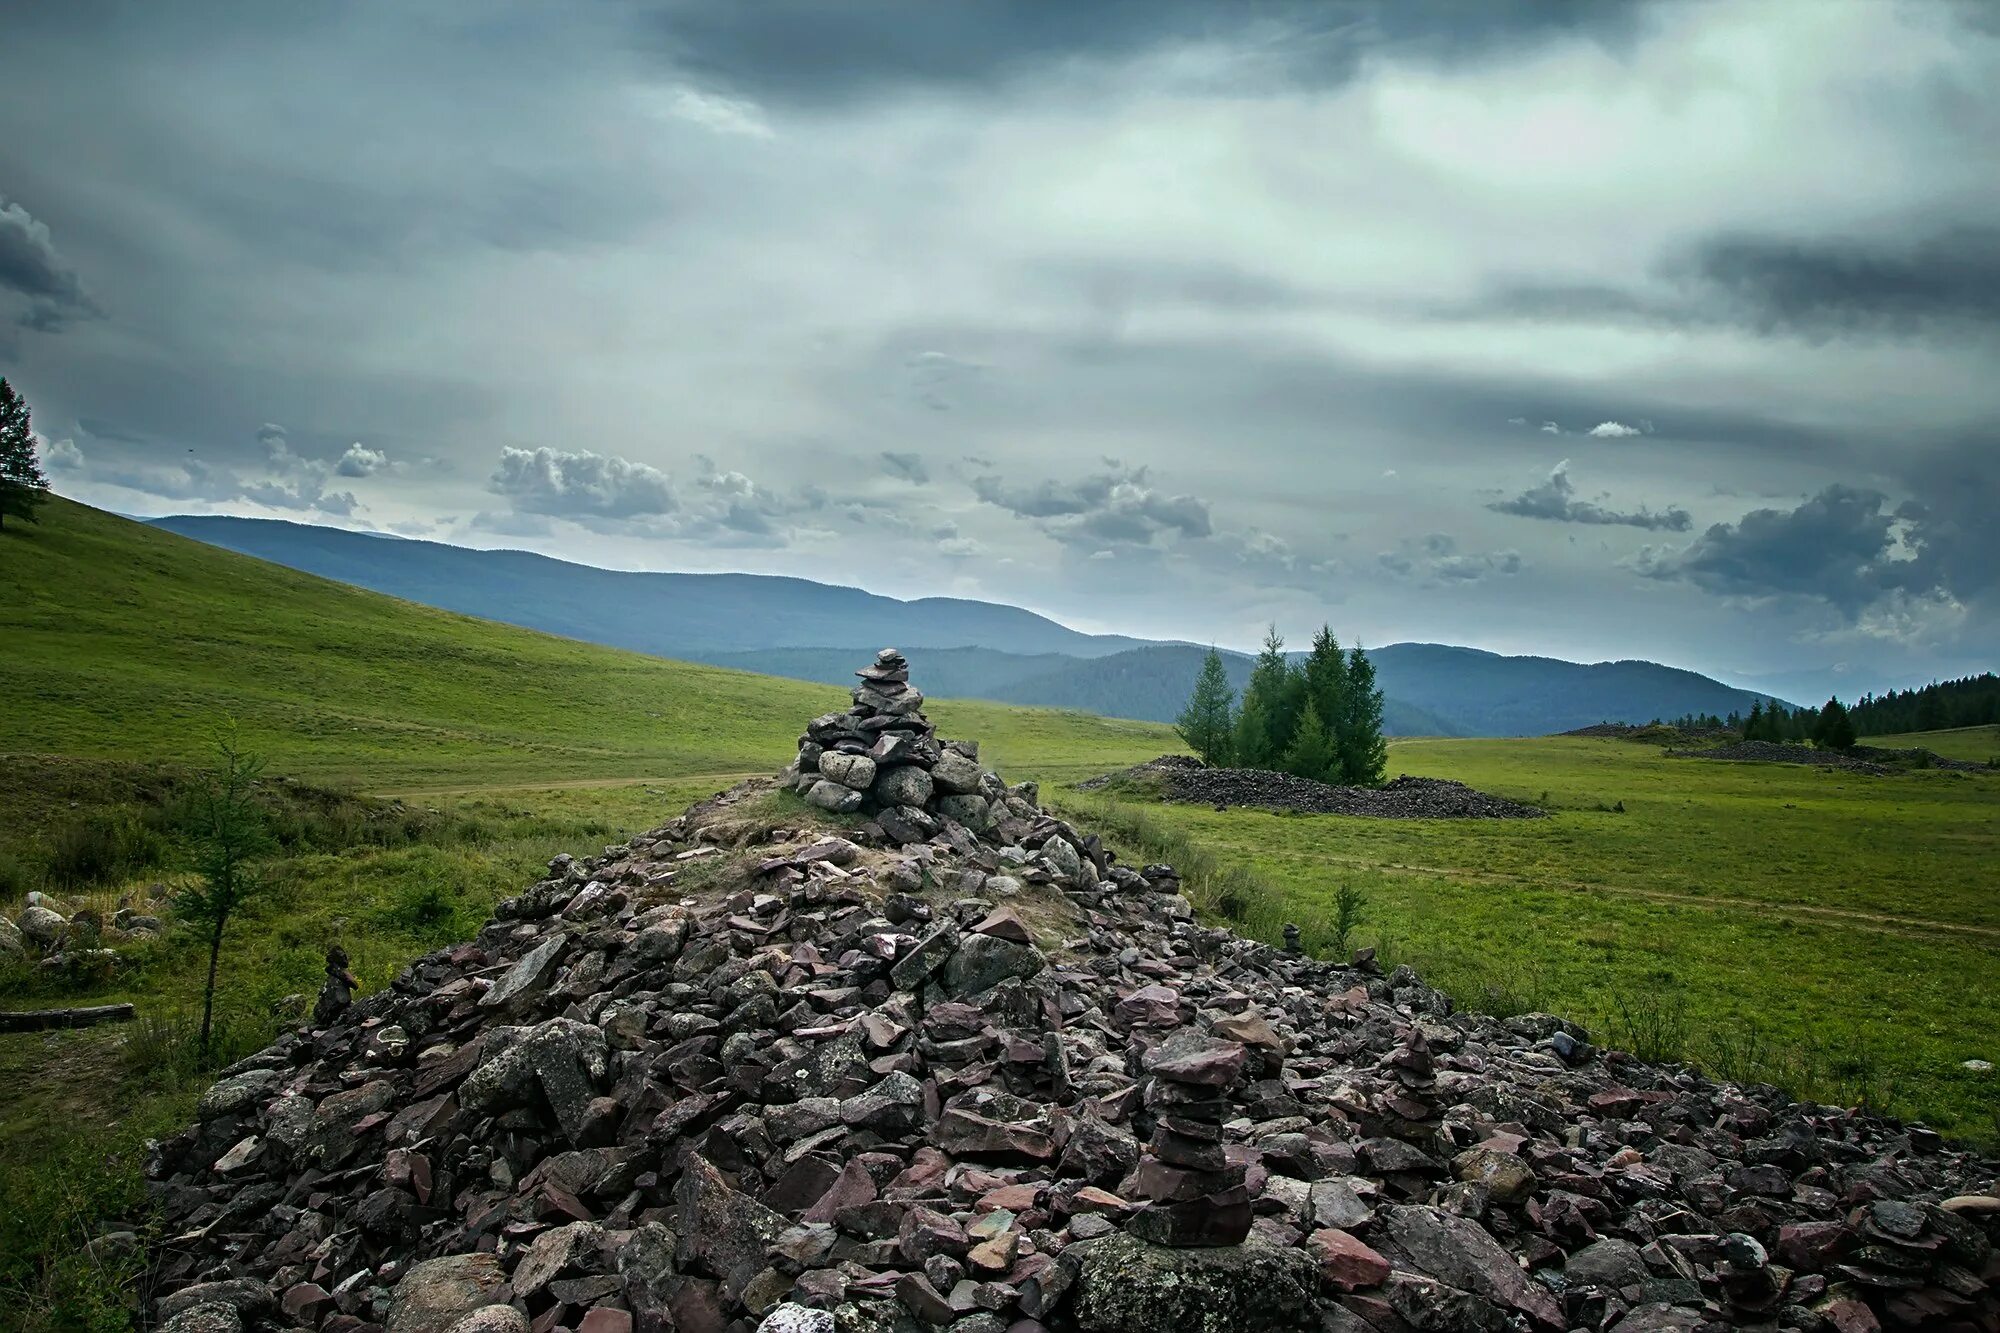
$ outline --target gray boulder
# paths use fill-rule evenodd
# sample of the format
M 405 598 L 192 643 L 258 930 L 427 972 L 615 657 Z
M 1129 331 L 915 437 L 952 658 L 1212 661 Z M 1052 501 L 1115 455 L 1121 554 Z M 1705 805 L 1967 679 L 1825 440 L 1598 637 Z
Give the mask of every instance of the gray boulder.
M 836 1333 L 836 1319 L 831 1311 L 816 1309 L 792 1302 L 785 1302 L 773 1308 L 758 1325 L 757 1333 Z
M 1638 1246 L 1629 1241 L 1615 1238 L 1605 1238 L 1586 1246 L 1570 1257 L 1564 1267 L 1564 1278 L 1570 1286 L 1595 1286 L 1614 1290 L 1645 1284 L 1651 1277 Z
M 1388 1228 L 1394 1242 L 1418 1270 L 1448 1286 L 1479 1296 L 1545 1324 L 1560 1326 L 1561 1312 L 1548 1292 L 1528 1279 L 1513 1256 L 1478 1223 L 1428 1206 L 1402 1206 L 1389 1209 Z
M 883 769 L 878 775 L 874 784 L 873 795 L 878 804 L 885 807 L 907 806 L 921 808 L 929 802 L 933 793 L 933 780 L 931 774 L 923 768 L 910 764 Z
M 805 798 L 810 804 L 833 813 L 850 813 L 860 809 L 864 799 L 862 792 L 827 778 L 821 778 L 815 782 L 805 794 Z
M 159 1300 L 156 1307 L 160 1319 L 165 1322 L 204 1306 L 219 1305 L 229 1308 L 241 1318 L 253 1318 L 274 1308 L 275 1296 L 267 1284 L 253 1279 L 241 1278 L 200 1283 L 186 1287 Z
M 1292 1333 L 1315 1325 L 1319 1276 L 1316 1262 L 1303 1250 L 1250 1245 L 1170 1250 L 1116 1234 L 1068 1248 L 1059 1262 L 1075 1266 L 1072 1315 L 1082 1333 Z
M 876 765 L 874 760 L 864 755 L 855 755 L 836 752 L 826 752 L 821 755 L 818 768 L 822 776 L 856 791 L 867 791 L 876 779 Z
M 566 936 L 556 934 L 539 944 L 525 956 L 478 1001 L 482 1007 L 511 1011 L 530 1009 L 551 984 L 556 966 L 568 941 Z
M 0 914 L 0 956 L 18 956 L 26 952 L 25 939 L 19 927 L 9 918 Z
M 16 924 L 21 935 L 31 944 L 45 952 L 55 947 L 63 937 L 68 923 L 64 917 L 48 908 L 37 904 L 28 906 L 22 911 Z
M 931 776 L 936 790 L 948 795 L 977 793 L 982 772 L 977 762 L 954 751 L 946 750 L 932 767 Z
M 944 982 L 955 997 L 968 998 L 980 995 L 1011 977 L 1029 978 L 1040 972 L 1045 960 L 1036 948 L 992 935 L 973 934 L 964 938 L 945 963 Z
M 160 1333 L 243 1333 L 243 1322 L 235 1307 L 219 1302 L 209 1302 L 185 1309 L 160 1325 Z
M 530 1333 L 530 1325 L 527 1317 L 509 1305 L 495 1304 L 477 1309 L 451 1325 L 447 1333 Z
M 386 1325 L 387 1333 L 447 1333 L 454 1325 L 479 1309 L 493 1303 L 492 1296 L 505 1280 L 498 1259 L 492 1254 L 474 1253 L 433 1258 L 414 1265 L 395 1286 Z
M 991 824 L 991 805 L 984 797 L 971 794 L 945 795 L 937 799 L 934 807 L 939 816 L 956 821 L 976 833 L 984 831 Z

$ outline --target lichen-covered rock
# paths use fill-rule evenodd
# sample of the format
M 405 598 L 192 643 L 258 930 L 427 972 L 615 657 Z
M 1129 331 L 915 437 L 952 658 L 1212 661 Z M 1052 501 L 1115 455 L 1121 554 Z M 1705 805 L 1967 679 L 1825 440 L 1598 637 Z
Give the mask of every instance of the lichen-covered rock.
M 819 759 L 818 770 L 824 777 L 858 792 L 865 792 L 873 785 L 876 775 L 876 762 L 866 755 L 826 752 Z
M 871 793 L 876 802 L 885 807 L 903 806 L 921 808 L 931 800 L 934 788 L 931 773 L 913 763 L 884 769 L 878 774 Z
M 395 1285 L 386 1323 L 386 1333 L 447 1333 L 455 1323 L 492 1302 L 492 1296 L 506 1279 L 496 1256 L 482 1252 L 435 1257 L 415 1264 Z
M 944 969 L 945 983 L 953 995 L 962 998 L 977 997 L 1007 979 L 1032 977 L 1042 970 L 1045 961 L 1039 950 L 1032 946 L 991 935 L 974 934 L 964 938 L 946 961 Z
M 1069 1248 L 1062 1262 L 1077 1265 L 1070 1313 L 1082 1333 L 1294 1333 L 1316 1323 L 1318 1268 L 1305 1251 L 1251 1244 L 1192 1250 L 1167 1249 L 1116 1235 Z
M 45 952 L 54 948 L 63 938 L 68 926 L 66 918 L 49 908 L 36 904 L 27 906 L 19 915 L 16 925 L 21 936 L 31 945 Z
M 865 801 L 862 792 L 829 778 L 820 778 L 805 792 L 805 798 L 810 804 L 833 813 L 850 813 L 860 809 Z

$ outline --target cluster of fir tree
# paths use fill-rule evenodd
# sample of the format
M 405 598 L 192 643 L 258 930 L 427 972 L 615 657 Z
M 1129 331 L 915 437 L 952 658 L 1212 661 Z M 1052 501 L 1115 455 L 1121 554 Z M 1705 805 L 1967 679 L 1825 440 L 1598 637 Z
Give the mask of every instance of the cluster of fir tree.
M 1875 735 L 2000 724 L 2000 677 L 1990 672 L 1958 679 L 1936 682 L 1914 690 L 1891 691 L 1881 695 L 1865 694 L 1850 710 L 1858 734 Z
M 1272 626 L 1238 704 L 1219 652 L 1210 648 L 1191 697 L 1176 723 L 1179 736 L 1209 765 L 1281 771 L 1333 784 L 1374 785 L 1383 780 L 1387 748 L 1382 733 L 1383 699 L 1372 664 L 1359 646 L 1344 652 L 1330 629 L 1322 626 L 1305 658 L 1294 662 L 1284 652 L 1284 641 Z
M 1822 708 L 1804 707 L 1793 709 L 1776 700 L 1755 703 L 1741 727 L 1743 739 L 1782 743 L 1811 742 L 1820 747 L 1844 750 L 1850 749 L 1856 744 L 1856 728 L 1849 710 L 1836 698 L 1830 698 Z

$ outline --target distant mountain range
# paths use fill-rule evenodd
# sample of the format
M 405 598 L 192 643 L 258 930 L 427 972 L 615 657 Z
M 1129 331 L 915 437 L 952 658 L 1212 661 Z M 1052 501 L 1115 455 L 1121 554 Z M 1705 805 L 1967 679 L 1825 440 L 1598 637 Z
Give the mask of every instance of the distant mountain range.
M 886 644 L 917 654 L 918 683 L 928 694 L 1077 709 L 1113 716 L 1170 722 L 1184 704 L 1206 648 L 1082 632 L 1021 608 L 966 599 L 928 598 L 906 601 L 800 579 L 758 575 L 615 572 L 518 551 L 486 551 L 282 521 L 215 516 L 176 516 L 151 520 L 157 526 L 227 549 L 428 605 L 617 647 L 798 679 L 846 684 L 858 663 Z M 1533 735 L 1609 721 L 1639 722 L 1689 713 L 1744 711 L 1763 696 L 1687 671 L 1642 660 L 1582 665 L 1542 657 L 1509 657 L 1469 648 L 1403 642 L 1369 650 L 1385 695 L 1385 728 L 1396 735 Z M 1253 660 L 1243 653 L 1224 653 L 1233 682 L 1240 690 Z

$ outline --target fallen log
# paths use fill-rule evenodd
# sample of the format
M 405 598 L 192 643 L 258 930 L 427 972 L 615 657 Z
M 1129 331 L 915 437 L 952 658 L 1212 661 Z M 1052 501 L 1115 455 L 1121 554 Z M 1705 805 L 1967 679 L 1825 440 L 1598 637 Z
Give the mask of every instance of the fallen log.
M 17 1011 L 0 1011 L 0 1031 L 33 1031 L 57 1028 L 87 1027 L 101 1023 L 131 1021 L 135 1016 L 133 1003 L 123 1003 L 90 1007 Z

